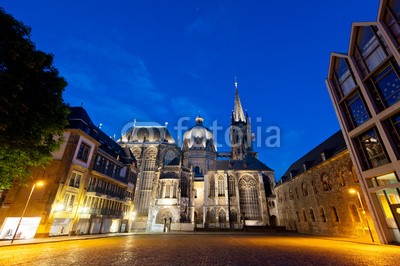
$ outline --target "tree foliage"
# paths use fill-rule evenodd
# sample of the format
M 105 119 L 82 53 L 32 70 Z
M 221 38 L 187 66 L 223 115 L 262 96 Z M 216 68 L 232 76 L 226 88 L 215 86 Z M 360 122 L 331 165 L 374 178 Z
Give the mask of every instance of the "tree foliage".
M 67 123 L 66 117 L 68 113 L 68 108 L 62 98 L 62 92 L 67 84 L 64 78 L 60 77 L 58 71 L 53 65 L 53 55 L 37 50 L 34 43 L 30 39 L 31 29 L 15 19 L 0 8 L 0 134 L 0 189 L 8 189 L 14 180 L 24 183 L 31 167 L 38 166 L 44 166 L 51 158 L 51 152 L 57 149 L 64 139 L 60 138 Z

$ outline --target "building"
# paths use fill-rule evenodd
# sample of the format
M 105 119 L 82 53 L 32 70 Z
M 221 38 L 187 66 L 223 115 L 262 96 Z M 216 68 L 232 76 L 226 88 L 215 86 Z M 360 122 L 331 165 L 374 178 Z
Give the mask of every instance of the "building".
M 132 202 L 137 172 L 135 158 L 129 149 L 124 149 L 94 125 L 90 118 L 82 107 L 71 107 L 71 112 L 68 116 L 69 125 L 64 132 L 64 142 L 58 151 L 53 153 L 53 160 L 44 168 L 38 168 L 32 169 L 32 179 L 28 179 L 28 186 L 26 187 L 16 184 L 8 191 L 0 209 L 1 239 L 9 239 L 13 237 L 32 186 L 39 180 L 45 184 L 41 187 L 35 187 L 27 209 L 15 238 L 27 239 L 35 236 L 40 237 L 74 234 L 88 234 L 118 232 L 124 232 L 129 231 L 132 208 Z
M 363 213 L 365 202 L 363 198 L 361 204 L 356 194 L 352 194 L 349 192 L 356 189 L 362 196 L 361 188 L 352 163 L 341 130 L 333 135 L 291 165 L 280 180 L 274 189 L 277 199 L 277 205 L 280 225 L 285 226 L 287 230 L 296 231 L 307 234 L 365 238 L 371 241 L 369 227 L 374 236 L 376 234 L 368 211 Z
M 174 230 L 191 231 L 197 228 L 240 228 L 244 226 L 264 226 L 270 224 L 270 214 L 266 198 L 272 195 L 271 189 L 275 183 L 273 170 L 257 159 L 257 153 L 253 151 L 252 144 L 250 120 L 244 114 L 241 104 L 236 82 L 236 95 L 230 131 L 231 149 L 230 153 L 218 153 L 212 131 L 203 125 L 204 119 L 198 115 L 195 125 L 183 134 L 183 148 L 179 147 L 171 136 L 166 126 L 139 126 L 135 125 L 119 140 L 119 144 L 130 149 L 137 159 L 139 172 L 135 196 L 135 210 L 137 214 L 133 229 L 155 232 Z
M 326 83 L 352 159 L 358 177 L 380 239 L 381 243 L 400 243 L 400 185 L 399 181 L 400 171 L 400 113 L 400 71 L 399 67 L 400 57 L 399 49 L 400 45 L 400 2 L 392 0 L 381 0 L 379 7 L 377 22 L 353 23 L 350 38 L 349 50 L 345 53 L 332 53 Z

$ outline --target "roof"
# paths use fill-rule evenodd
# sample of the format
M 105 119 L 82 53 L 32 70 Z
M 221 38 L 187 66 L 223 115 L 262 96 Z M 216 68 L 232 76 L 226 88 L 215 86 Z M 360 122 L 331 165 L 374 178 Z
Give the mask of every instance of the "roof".
M 216 169 L 214 170 L 227 170 L 231 169 L 236 170 L 246 170 L 267 171 L 273 171 L 273 169 L 272 169 L 263 163 L 255 157 L 250 154 L 246 156 L 245 160 L 217 160 L 216 163 Z
M 65 128 L 74 129 L 80 129 L 88 135 L 93 138 L 100 143 L 99 148 L 103 151 L 125 164 L 130 164 L 135 161 L 136 161 L 134 156 L 128 148 L 123 148 L 119 145 L 111 138 L 96 126 L 94 124 L 90 118 L 86 111 L 83 107 L 70 107 L 70 113 L 67 118 L 70 124 Z
M 148 142 L 160 142 L 160 141 L 174 144 L 175 141 L 169 132 L 166 126 L 134 126 L 127 131 L 118 142 L 124 142 L 122 143 L 131 142 L 141 142 L 139 143 Z
M 284 182 L 290 179 L 290 173 L 292 174 L 292 178 L 318 165 L 323 162 L 321 155 L 323 152 L 326 160 L 327 160 L 348 149 L 347 148 L 342 132 L 340 130 L 334 134 L 302 157 L 292 164 L 281 178 L 282 182 Z M 303 165 L 307 166 L 305 170 Z

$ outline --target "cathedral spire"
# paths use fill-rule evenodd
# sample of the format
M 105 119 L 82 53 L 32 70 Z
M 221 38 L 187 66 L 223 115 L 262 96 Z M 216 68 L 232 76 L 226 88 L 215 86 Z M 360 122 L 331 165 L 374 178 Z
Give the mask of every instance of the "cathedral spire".
M 238 121 L 245 122 L 246 122 L 246 120 L 241 103 L 238 91 L 238 84 L 236 76 L 235 78 L 235 83 L 236 95 L 235 99 L 233 115 L 233 120 L 236 122 L 240 122 Z

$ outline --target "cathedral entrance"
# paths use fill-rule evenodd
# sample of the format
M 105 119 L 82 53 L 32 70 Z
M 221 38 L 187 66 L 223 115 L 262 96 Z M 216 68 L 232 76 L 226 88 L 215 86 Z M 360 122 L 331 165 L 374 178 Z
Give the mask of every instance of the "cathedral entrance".
M 169 210 L 163 210 L 159 212 L 157 216 L 157 224 L 162 224 L 163 226 L 163 232 L 169 232 L 171 231 L 171 227 L 173 216 Z

